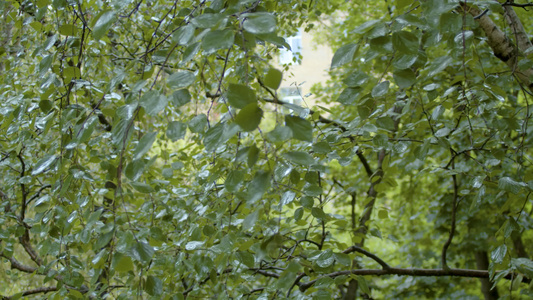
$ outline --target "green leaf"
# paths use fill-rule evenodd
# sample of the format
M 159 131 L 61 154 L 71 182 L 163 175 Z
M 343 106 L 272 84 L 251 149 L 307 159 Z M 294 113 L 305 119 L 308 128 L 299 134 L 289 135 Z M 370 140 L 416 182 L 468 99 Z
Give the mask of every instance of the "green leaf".
M 152 90 L 147 92 L 142 96 L 140 100 L 140 104 L 145 110 L 148 115 L 153 116 L 157 115 L 160 112 L 165 109 L 168 103 L 169 99 L 165 96 L 156 91 Z
M 172 100 L 171 100 L 174 106 L 179 107 L 180 107 L 190 102 L 191 98 L 191 95 L 187 89 L 182 89 L 175 91 L 172 95 Z
M 313 137 L 312 132 L 312 126 L 310 122 L 306 120 L 299 117 L 286 115 L 285 118 L 286 126 L 290 128 L 293 134 L 293 137 L 298 140 L 312 142 Z
M 112 269 L 117 272 L 128 272 L 133 270 L 134 268 L 133 262 L 131 258 L 131 257 L 121 254 L 123 253 L 115 252 L 113 257 L 112 264 Z
M 382 21 L 379 20 L 371 20 L 367 21 L 361 25 L 360 25 L 352 31 L 353 33 L 360 34 L 364 33 L 368 31 L 374 27 Z
M 102 13 L 97 20 L 92 30 L 93 37 L 97 40 L 101 39 L 109 30 L 111 26 L 115 20 L 115 12 L 110 10 Z
M 331 69 L 332 69 L 336 68 L 353 61 L 355 53 L 357 49 L 357 44 L 350 44 L 343 46 L 336 51 L 333 57 L 331 65 Z
M 258 107 L 256 103 L 251 103 L 241 109 L 235 118 L 236 123 L 245 131 L 252 131 L 256 129 L 260 123 L 263 115 L 263 111 Z
M 493 263 L 497 263 L 498 264 L 502 262 L 503 262 L 504 259 L 507 252 L 507 246 L 504 244 L 503 244 L 499 246 L 491 252 L 491 258 Z
M 228 88 L 226 93 L 226 97 L 230 105 L 236 108 L 240 108 L 241 109 L 250 104 L 258 102 L 254 90 L 246 86 L 238 84 L 230 84 Z
M 70 36 L 77 36 L 78 32 L 78 31 L 77 27 L 71 24 L 65 24 L 59 26 L 59 32 L 61 35 Z
M 416 74 L 410 69 L 406 69 L 402 70 L 398 70 L 393 72 L 393 77 L 396 83 L 400 88 L 404 89 L 409 87 L 413 85 L 416 81 Z
M 220 144 L 221 138 L 223 134 L 224 130 L 224 124 L 219 123 L 207 130 L 203 143 L 204 141 L 205 150 L 209 152 L 212 151 L 216 150 L 216 149 Z
M 247 215 L 243 221 L 242 226 L 242 230 L 245 231 L 251 230 L 255 225 L 259 218 L 259 212 L 261 212 L 257 209 L 255 209 L 252 213 Z
M 225 30 L 216 30 L 209 32 L 203 37 L 202 42 L 202 47 L 207 55 L 215 52 L 221 49 L 229 49 L 233 45 L 234 41 L 234 34 L 232 30 L 227 29 Z
M 204 132 L 205 128 L 207 125 L 207 118 L 205 114 L 199 114 L 191 119 L 188 124 L 189 130 L 193 133 L 200 133 Z
M 407 31 L 399 31 L 401 32 L 396 32 L 392 34 L 392 41 L 394 49 L 400 54 L 405 54 L 409 55 L 418 53 L 419 46 L 419 42 L 418 38 L 414 33 Z
M 368 81 L 370 77 L 365 73 L 360 71 L 355 71 L 357 72 L 350 73 L 343 81 L 343 83 L 350 87 L 358 87 L 363 85 Z
M 276 69 L 272 68 L 270 68 L 265 77 L 264 82 L 265 85 L 270 88 L 276 90 L 278 89 L 282 81 L 282 72 Z
M 526 184 L 522 182 L 518 182 L 509 177 L 503 177 L 499 179 L 498 184 L 498 188 L 508 192 L 510 192 L 514 194 L 518 194 L 522 188 L 526 186 Z
M 173 121 L 169 123 L 167 127 L 166 134 L 169 139 L 174 142 L 185 137 L 187 126 L 187 124 L 177 121 Z
M 237 260 L 249 268 L 253 268 L 255 264 L 255 260 L 253 255 L 251 253 L 243 251 L 240 251 L 236 253 Z
M 220 23 L 226 19 L 226 18 L 223 14 L 217 13 L 205 13 L 200 15 L 199 15 L 191 20 L 191 23 L 195 26 L 201 28 L 211 28 L 216 27 Z
M 44 172 L 48 169 L 52 167 L 52 166 L 56 160 L 56 155 L 46 155 L 37 162 L 31 174 L 32 175 L 34 176 Z
M 292 133 L 291 129 L 285 126 L 282 126 L 278 125 L 271 131 L 266 134 L 266 136 L 269 141 L 274 143 L 286 141 L 292 137 Z
M 322 268 L 326 268 L 332 265 L 334 262 L 335 260 L 331 248 L 320 253 L 316 258 L 316 262 L 318 266 Z
M 188 45 L 192 38 L 193 38 L 195 29 L 191 24 L 186 24 L 188 25 L 183 26 L 177 30 L 172 34 L 172 41 L 178 44 L 179 45 Z
M 400 55 L 394 59 L 393 64 L 394 68 L 398 70 L 404 69 L 408 69 L 417 61 L 418 57 L 417 53 L 415 54 L 406 54 Z
M 186 246 L 185 244 L 185 249 L 189 251 L 195 250 L 204 247 L 204 242 L 202 241 L 189 241 L 191 242 L 187 242 Z
M 248 155 L 247 163 L 249 168 L 252 168 L 256 163 L 259 157 L 259 148 L 254 144 L 249 148 Z
M 238 191 L 241 185 L 244 178 L 244 172 L 238 170 L 234 170 L 229 173 L 225 181 L 225 187 L 229 192 L 234 193 Z
M 143 160 L 134 160 L 128 164 L 125 169 L 125 174 L 127 178 L 133 181 L 137 181 L 142 175 L 144 171 L 145 165 L 145 164 Z
M 389 88 L 390 82 L 388 81 L 384 81 L 376 85 L 372 90 L 372 97 L 376 98 L 381 97 L 387 94 Z
M 361 289 L 362 292 L 366 294 L 370 294 L 371 293 L 366 280 L 364 276 L 356 276 L 356 279 L 358 283 L 358 285 Z
M 276 20 L 275 16 L 269 13 L 260 12 L 258 13 L 253 13 L 242 15 L 246 18 L 243 24 L 243 28 L 247 31 L 254 34 L 264 34 L 273 33 L 276 28 Z
M 154 189 L 149 185 L 145 183 L 137 182 L 132 182 L 130 183 L 134 189 L 141 193 L 150 193 L 154 192 Z
M 291 151 L 284 154 L 284 156 L 290 161 L 296 164 L 305 165 L 309 165 L 314 164 L 315 161 L 311 155 L 307 153 L 299 151 Z
M 144 287 L 144 289 L 149 295 L 154 296 L 158 296 L 162 294 L 163 292 L 163 284 L 161 280 L 157 277 L 151 275 L 147 277 Z
M 51 66 L 54 59 L 54 55 L 48 55 L 44 57 L 43 58 L 39 64 L 39 74 L 40 76 L 44 76 L 45 74 Z
M 133 156 L 133 160 L 137 160 L 141 158 L 149 151 L 157 136 L 157 132 L 152 132 L 144 135 L 143 136 L 140 140 L 136 148 Z
M 143 264 L 147 264 L 152 258 L 155 252 L 153 248 L 148 244 L 145 242 L 139 241 L 141 242 L 136 242 L 130 250 L 130 254 L 132 258 L 142 263 Z
M 449 56 L 443 56 L 433 60 L 433 61 L 427 69 L 429 70 L 427 77 L 432 77 L 442 71 L 452 63 L 453 59 Z
M 342 92 L 337 99 L 337 103 L 338 102 L 344 105 L 350 105 L 354 103 L 358 100 L 363 89 L 359 88 L 347 88 L 342 91 Z
M 196 75 L 192 72 L 188 71 L 180 71 L 171 75 L 167 80 L 167 83 L 171 89 L 182 89 L 187 87 L 194 83 L 196 79 Z
M 258 171 L 255 175 L 252 181 L 248 184 L 247 191 L 247 202 L 251 204 L 256 202 L 261 199 L 263 195 L 270 187 L 270 172 Z

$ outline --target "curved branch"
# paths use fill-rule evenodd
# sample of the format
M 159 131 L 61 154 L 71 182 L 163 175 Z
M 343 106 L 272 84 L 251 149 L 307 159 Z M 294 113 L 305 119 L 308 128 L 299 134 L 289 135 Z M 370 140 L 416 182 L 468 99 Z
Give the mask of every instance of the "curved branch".
M 356 252 L 360 253 L 372 259 L 382 266 L 383 270 L 387 270 L 391 268 L 388 264 L 376 255 L 365 250 L 360 247 L 356 246 L 352 246 L 342 252 L 345 254 Z

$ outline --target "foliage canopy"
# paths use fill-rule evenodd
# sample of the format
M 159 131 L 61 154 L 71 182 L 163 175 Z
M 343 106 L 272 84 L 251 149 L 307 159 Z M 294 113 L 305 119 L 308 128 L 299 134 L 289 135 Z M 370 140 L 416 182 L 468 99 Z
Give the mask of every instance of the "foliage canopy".
M 533 228 L 531 194 L 533 190 L 531 99 L 533 87 L 533 47 L 527 35 L 533 30 L 526 3 L 488 1 L 396 0 L 392 1 L 232 0 L 159 1 L 1 0 L 0 105 L 0 269 L 0 293 L 7 299 L 28 296 L 53 298 L 256 299 L 353 299 L 358 295 L 405 299 L 531 297 Z M 331 79 L 312 88 L 317 101 L 303 107 L 281 101 L 277 92 L 288 67 L 275 64 L 279 50 L 289 47 L 284 38 L 300 29 L 315 33 L 318 41 L 326 42 L 335 49 L 330 71 Z

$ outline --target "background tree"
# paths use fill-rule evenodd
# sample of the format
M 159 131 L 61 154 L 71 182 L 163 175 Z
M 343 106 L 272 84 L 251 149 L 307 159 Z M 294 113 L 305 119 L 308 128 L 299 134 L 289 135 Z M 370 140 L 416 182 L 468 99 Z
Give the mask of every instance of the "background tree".
M 0 113 L 1 180 L 0 253 L 3 268 L 1 293 L 8 299 L 26 295 L 51 298 L 154 298 L 158 299 L 211 298 L 372 298 L 530 298 L 533 263 L 530 259 L 533 174 L 531 168 L 530 108 L 532 63 L 527 2 L 387 1 L 360 4 L 343 1 L 97 1 L 44 0 L 40 1 L 2 1 L 2 77 Z M 298 107 L 279 100 L 277 93 L 283 73 L 275 68 L 275 55 L 288 44 L 281 38 L 299 29 L 313 30 L 336 49 L 332 62 L 331 81 L 315 87 L 315 94 L 323 100 L 314 107 Z

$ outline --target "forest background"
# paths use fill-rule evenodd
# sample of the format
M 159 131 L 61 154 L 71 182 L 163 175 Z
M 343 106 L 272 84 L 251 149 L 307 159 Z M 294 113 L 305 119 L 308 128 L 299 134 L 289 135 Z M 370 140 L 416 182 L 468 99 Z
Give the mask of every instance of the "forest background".
M 53 299 L 385 299 L 532 299 L 533 207 L 530 197 L 533 187 L 531 107 L 533 62 L 531 3 L 523 1 L 386 0 L 378 1 L 249 0 L 179 1 L 112 0 L 21 0 L 0 2 L 0 98 L 0 294 L 5 300 L 26 297 Z M 280 51 L 289 47 L 285 39 L 300 30 L 311 33 L 334 50 L 329 80 L 313 86 L 315 101 L 298 105 L 284 102 L 277 93 L 283 78 L 289 77 L 289 66 L 276 63 Z

